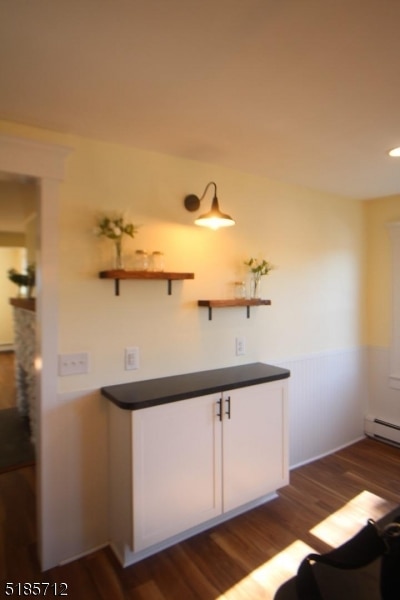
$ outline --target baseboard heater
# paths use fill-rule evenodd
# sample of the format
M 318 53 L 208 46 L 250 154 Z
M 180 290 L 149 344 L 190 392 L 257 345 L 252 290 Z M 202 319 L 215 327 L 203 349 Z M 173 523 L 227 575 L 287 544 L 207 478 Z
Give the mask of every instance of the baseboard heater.
M 365 432 L 367 436 L 371 437 L 395 446 L 400 447 L 400 426 L 368 415 L 365 419 Z

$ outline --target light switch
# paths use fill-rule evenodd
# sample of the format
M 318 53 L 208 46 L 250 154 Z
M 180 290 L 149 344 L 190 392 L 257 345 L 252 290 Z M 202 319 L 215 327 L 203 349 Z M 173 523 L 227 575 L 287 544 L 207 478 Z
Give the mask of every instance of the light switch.
M 62 354 L 58 356 L 58 374 L 61 376 L 65 376 L 79 374 L 83 374 L 88 373 L 89 365 L 89 356 L 87 352 L 82 353 L 66 354 Z
M 136 345 L 135 347 L 129 347 L 125 348 L 125 370 L 134 370 L 139 369 L 139 349 Z
M 245 343 L 245 339 L 243 336 L 240 336 L 236 337 L 236 354 L 237 356 L 241 355 L 245 355 L 246 350 Z

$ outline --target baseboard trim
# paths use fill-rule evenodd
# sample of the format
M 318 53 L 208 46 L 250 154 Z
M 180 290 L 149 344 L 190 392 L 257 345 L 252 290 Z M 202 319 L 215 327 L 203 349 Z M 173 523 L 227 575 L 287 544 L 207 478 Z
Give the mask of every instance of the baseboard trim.
M 13 344 L 0 344 L 0 353 L 7 353 L 14 352 L 15 350 L 15 348 Z
M 319 455 L 298 463 L 290 466 L 290 471 L 302 466 L 309 464 L 315 461 L 335 453 L 364 439 L 369 436 L 363 435 L 355 439 L 333 449 Z
M 67 565 L 68 564 L 74 561 L 89 555 L 93 553 L 103 549 L 109 546 L 109 543 L 105 543 L 100 545 L 99 545 L 90 549 L 86 551 L 70 557 L 59 562 L 59 566 Z

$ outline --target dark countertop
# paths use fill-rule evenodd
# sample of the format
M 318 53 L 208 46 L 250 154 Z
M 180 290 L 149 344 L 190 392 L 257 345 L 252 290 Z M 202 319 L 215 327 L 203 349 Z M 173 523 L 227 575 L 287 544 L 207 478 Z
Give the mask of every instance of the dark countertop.
M 290 373 L 288 369 L 262 363 L 252 363 L 246 365 L 217 369 L 167 377 L 135 382 L 114 385 L 101 388 L 101 394 L 122 409 L 135 410 L 225 391 L 283 379 L 290 377 Z

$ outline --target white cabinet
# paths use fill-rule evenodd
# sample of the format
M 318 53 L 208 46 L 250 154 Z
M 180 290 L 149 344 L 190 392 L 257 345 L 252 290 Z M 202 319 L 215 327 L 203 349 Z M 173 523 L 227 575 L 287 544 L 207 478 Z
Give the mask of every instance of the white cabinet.
M 288 482 L 287 429 L 287 380 L 266 383 L 132 411 L 123 410 L 110 403 L 110 425 L 111 535 L 114 548 L 123 563 L 134 562 L 134 555 L 153 545 L 157 551 L 157 544 L 218 518 L 226 518 L 226 514 L 266 496 Z M 126 559 L 126 549 L 129 545 L 131 555 Z
M 224 395 L 223 442 L 223 510 L 226 512 L 272 492 L 288 482 L 287 425 L 287 396 L 285 383 L 280 381 L 234 390 Z
M 210 395 L 133 412 L 133 549 L 139 550 L 177 534 L 221 514 L 221 426 L 215 415 L 215 401 Z

